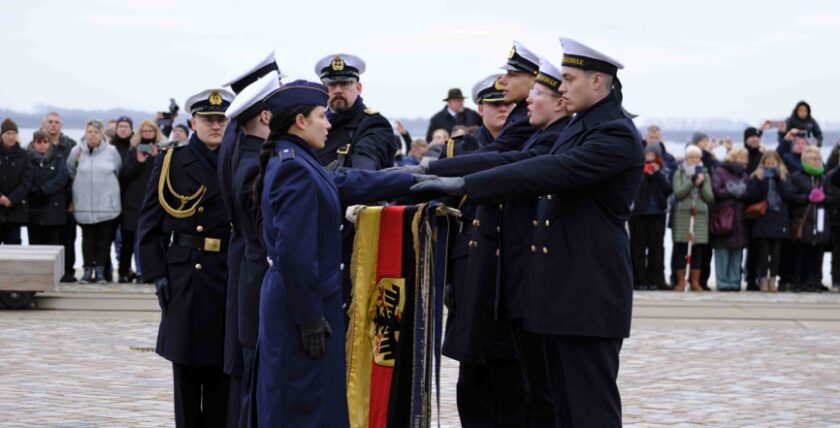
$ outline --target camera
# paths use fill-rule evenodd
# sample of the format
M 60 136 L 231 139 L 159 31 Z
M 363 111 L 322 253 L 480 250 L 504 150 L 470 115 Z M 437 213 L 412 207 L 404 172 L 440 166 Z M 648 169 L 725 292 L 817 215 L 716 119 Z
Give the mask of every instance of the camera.
M 151 144 L 142 143 L 138 145 L 138 150 L 139 152 L 149 154 L 151 150 Z
M 157 120 L 158 126 L 162 128 L 172 125 L 173 119 L 177 114 L 180 109 L 176 102 L 174 98 L 170 98 L 170 103 L 167 111 L 160 112 L 162 117 L 162 118 Z

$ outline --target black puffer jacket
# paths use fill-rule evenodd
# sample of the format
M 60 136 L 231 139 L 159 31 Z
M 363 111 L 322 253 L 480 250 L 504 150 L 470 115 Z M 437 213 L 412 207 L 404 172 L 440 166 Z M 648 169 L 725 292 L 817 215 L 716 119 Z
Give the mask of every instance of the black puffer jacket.
M 812 245 L 828 245 L 831 240 L 830 210 L 835 205 L 835 194 L 826 190 L 827 181 L 824 174 L 813 176 L 803 171 L 797 171 L 792 176 L 792 182 L 794 190 L 791 202 L 792 220 L 804 219 L 802 242 Z M 809 196 L 813 188 L 822 188 L 825 192 L 825 200 L 818 204 L 809 202 Z M 822 228 L 817 222 L 822 219 Z M 822 215 L 819 214 L 822 209 Z
M 30 146 L 28 153 L 32 168 L 32 184 L 29 194 L 30 205 L 29 210 L 29 225 L 60 225 L 66 223 L 67 194 L 65 189 L 69 176 L 66 166 L 65 158 L 61 155 L 57 146 L 51 145 L 48 151 L 43 157 Z
M 28 222 L 28 195 L 31 184 L 31 165 L 24 150 L 17 144 L 9 149 L 0 143 L 0 195 L 6 196 L 11 202 L 11 207 L 0 206 L 0 222 L 24 224 Z

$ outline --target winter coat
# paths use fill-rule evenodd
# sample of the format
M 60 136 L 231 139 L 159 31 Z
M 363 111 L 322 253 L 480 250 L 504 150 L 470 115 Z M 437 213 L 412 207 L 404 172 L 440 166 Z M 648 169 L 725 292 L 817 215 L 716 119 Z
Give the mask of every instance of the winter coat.
M 69 178 L 65 158 L 61 156 L 59 148 L 51 144 L 46 154 L 42 156 L 35 151 L 33 145 L 29 148 L 28 153 L 32 168 L 32 184 L 29 195 L 30 204 L 28 225 L 60 225 L 66 223 L 67 193 L 65 189 Z
M 96 148 L 90 149 L 84 137 L 78 146 L 74 147 L 67 161 L 67 165 L 70 176 L 74 178 L 72 189 L 72 195 L 74 207 L 74 217 L 78 223 L 87 225 L 99 223 L 117 218 L 121 212 L 120 186 L 118 179 L 118 174 L 122 162 L 116 149 L 103 140 Z
M 116 135 L 111 139 L 110 143 L 117 151 L 120 157 L 120 159 L 125 160 L 126 155 L 131 147 L 131 141 L 133 134 L 127 138 L 123 139 Z
M 468 108 L 464 108 L 462 112 L 453 117 L 449 112 L 446 105 L 442 110 L 436 113 L 430 120 L 425 140 L 431 142 L 433 133 L 438 129 L 443 129 L 450 133 L 455 125 L 462 125 L 467 127 L 474 126 L 481 126 L 482 120 L 478 113 Z
M 788 152 L 782 156 L 782 158 L 790 174 L 802 170 L 801 161 L 801 154 L 797 154 L 792 152 Z
M 744 212 L 746 207 L 744 201 L 746 194 L 746 188 L 749 182 L 749 176 L 744 165 L 731 162 L 723 162 L 717 168 L 712 180 L 712 185 L 715 201 L 713 208 L 713 215 L 726 207 L 732 207 L 734 211 L 732 231 L 728 236 L 713 236 L 711 241 L 714 248 L 742 249 L 747 246 L 748 238 Z M 735 196 L 727 186 L 727 183 L 742 183 L 744 193 Z
M 751 147 L 746 144 L 743 145 L 748 152 L 748 161 L 746 169 L 747 174 L 751 175 L 757 168 L 763 155 L 759 149 L 761 148 Z
M 666 215 L 668 210 L 668 197 L 672 192 L 672 187 L 666 175 L 668 171 L 664 167 L 652 174 L 643 174 L 641 182 L 634 201 L 631 216 Z
M 25 224 L 28 220 L 28 195 L 31 184 L 31 165 L 24 150 L 17 144 L 10 148 L 6 148 L 4 144 L 0 144 L 0 195 L 6 196 L 11 202 L 11 207 L 0 206 L 0 223 L 8 223 Z
M 137 147 L 132 147 L 127 152 L 123 160 L 123 164 L 119 174 L 120 185 L 122 190 L 122 211 L 123 217 L 121 223 L 123 229 L 136 232 L 140 213 L 148 184 L 151 180 L 155 162 L 155 157 L 150 156 L 142 163 L 137 161 Z
M 816 120 L 811 115 L 811 109 L 808 103 L 801 101 L 795 107 L 790 117 L 785 120 L 786 128 L 786 132 L 778 132 L 778 139 L 779 145 L 777 150 L 781 156 L 790 150 L 791 146 L 791 142 L 784 140 L 785 133 L 794 128 L 799 130 L 808 132 L 808 137 L 815 139 L 818 146 L 822 147 L 823 134 Z M 808 111 L 808 115 L 804 120 L 799 118 L 796 111 L 798 107 L 803 105 L 807 107 Z
M 673 189 L 676 200 L 676 207 L 674 212 L 673 239 L 674 243 L 687 243 L 689 232 L 692 206 L 696 208 L 696 212 L 694 224 L 694 244 L 707 244 L 709 240 L 708 230 L 709 226 L 709 205 L 713 203 L 714 199 L 711 182 L 712 178 L 704 166 L 703 171 L 705 177 L 696 200 L 692 196 L 692 190 L 697 187 L 691 177 L 687 175 L 681 166 L 674 175 L 673 184 Z
M 750 180 L 747 191 L 747 208 L 752 204 L 762 201 L 766 201 L 768 197 L 769 187 L 769 180 L 773 180 L 777 191 L 781 199 L 781 203 L 778 211 L 774 211 L 769 207 L 764 215 L 755 219 L 753 224 L 752 233 L 752 238 L 788 239 L 790 236 L 790 224 L 788 206 L 787 206 L 792 196 L 792 186 L 789 180 L 783 180 L 777 175 L 771 179 L 766 178 L 761 180 L 754 176 Z
M 831 240 L 830 212 L 836 201 L 834 194 L 827 192 L 823 202 L 817 204 L 809 202 L 809 196 L 813 188 L 822 187 L 825 192 L 828 181 L 824 174 L 817 176 L 813 176 L 803 171 L 798 171 L 792 175 L 793 193 L 791 203 L 791 220 L 804 219 L 802 242 L 812 245 L 828 245 Z M 822 227 L 818 227 L 819 213 L 822 209 Z

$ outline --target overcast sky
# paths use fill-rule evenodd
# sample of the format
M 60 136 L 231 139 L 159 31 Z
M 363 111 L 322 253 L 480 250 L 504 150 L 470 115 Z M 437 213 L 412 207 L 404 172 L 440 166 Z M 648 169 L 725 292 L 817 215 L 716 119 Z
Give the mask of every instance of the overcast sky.
M 840 39 L 840 3 L 829 1 L 696 1 L 464 1 L 268 1 L 78 0 L 68 1 L 0 0 L 0 106 L 27 111 L 39 104 L 81 108 L 122 107 L 152 111 L 165 108 L 171 96 L 180 104 L 194 92 L 218 85 L 249 67 L 249 58 L 274 47 L 281 70 L 292 78 L 316 79 L 313 69 L 316 60 L 332 52 L 356 53 L 366 61 L 369 69 L 362 77 L 366 103 L 392 117 L 427 117 L 441 108 L 447 89 L 456 85 L 468 93 L 474 83 L 503 65 L 514 39 L 558 64 L 561 57 L 560 35 L 575 38 L 623 61 L 626 67 L 619 75 L 625 87 L 625 107 L 643 118 L 724 117 L 752 122 L 786 117 L 800 98 L 811 102 L 815 118 L 823 122 L 840 122 L 840 61 L 837 44 Z

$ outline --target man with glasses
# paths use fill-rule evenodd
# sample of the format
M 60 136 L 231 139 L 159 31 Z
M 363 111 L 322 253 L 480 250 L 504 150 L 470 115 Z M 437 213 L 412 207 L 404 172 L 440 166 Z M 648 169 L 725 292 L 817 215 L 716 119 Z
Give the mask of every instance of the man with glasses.
M 155 352 L 173 363 L 175 414 L 176 426 L 225 426 L 229 380 L 222 367 L 227 263 L 227 250 L 231 227 L 221 196 L 218 176 L 218 153 L 228 121 L 224 113 L 235 96 L 222 88 L 203 91 L 189 98 L 184 108 L 192 114 L 191 125 L 195 131 L 186 146 L 167 148 L 164 154 L 156 157 L 152 178 L 147 190 L 138 225 L 141 267 L 144 279 L 154 281 L 162 314 Z

